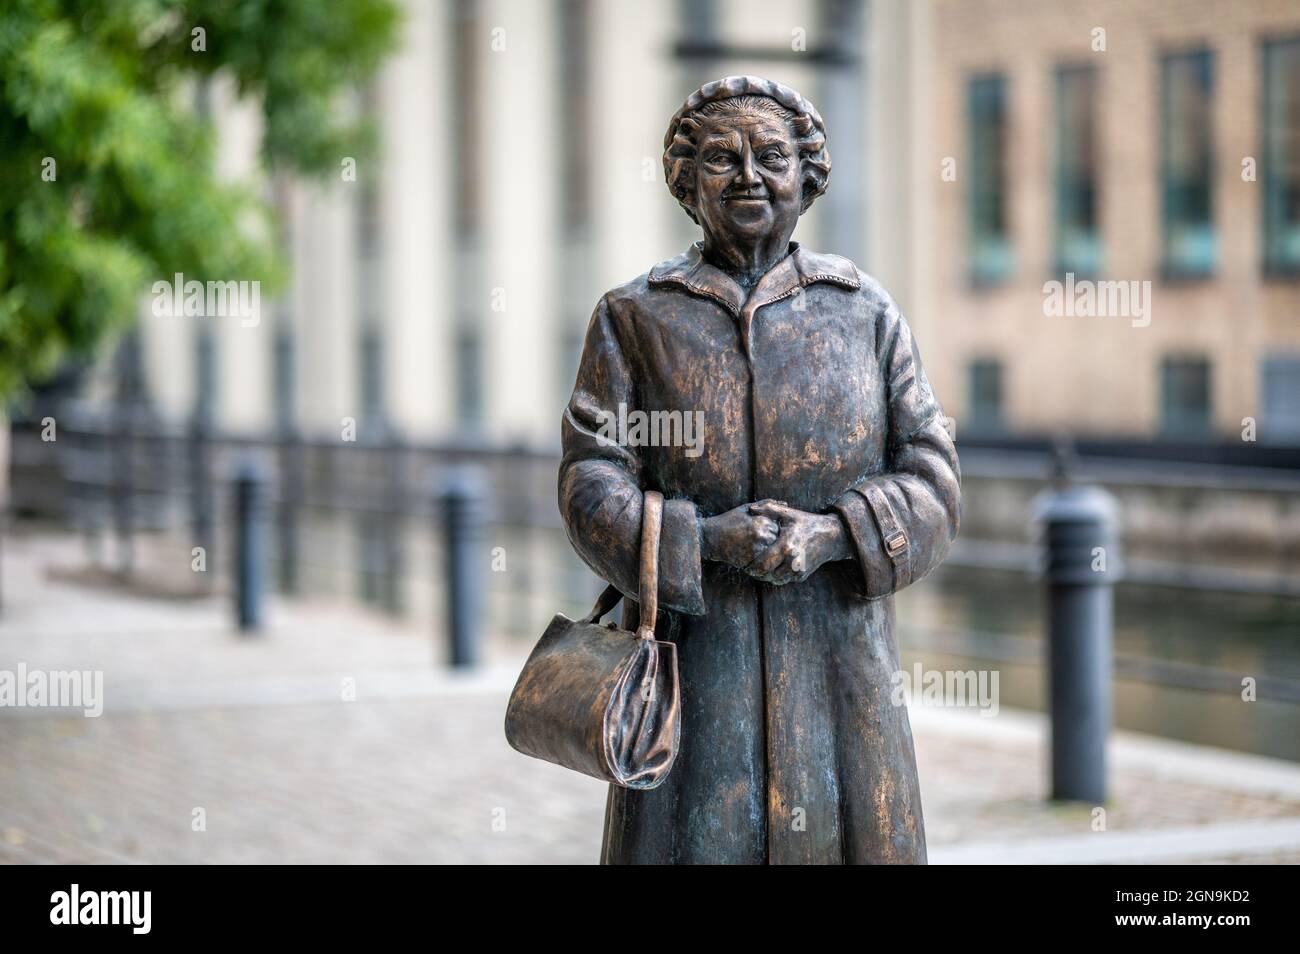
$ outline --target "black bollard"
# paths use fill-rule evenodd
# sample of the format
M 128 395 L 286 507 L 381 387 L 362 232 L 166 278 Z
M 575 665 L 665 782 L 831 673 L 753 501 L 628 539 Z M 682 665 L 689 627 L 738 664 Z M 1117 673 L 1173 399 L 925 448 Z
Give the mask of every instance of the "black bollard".
M 398 433 L 392 432 L 386 452 L 389 475 L 386 506 L 381 517 L 381 595 L 384 608 L 393 615 L 401 615 L 404 608 L 403 596 L 406 567 L 405 540 L 407 501 L 407 469 L 408 454 L 406 445 Z
M 441 496 L 445 551 L 448 608 L 447 619 L 451 666 L 466 668 L 476 666 L 479 660 L 484 601 L 486 552 L 485 513 L 483 489 L 486 478 L 480 470 L 457 470 L 443 486 Z
M 278 568 L 279 590 L 286 594 L 295 594 L 299 591 L 300 535 L 300 510 L 305 493 L 303 451 L 302 440 L 295 428 L 287 427 L 281 430 L 279 447 L 280 459 L 280 498 L 277 510 Z
M 1047 643 L 1051 729 L 1051 779 L 1053 800 L 1083 800 L 1095 805 L 1106 801 L 1106 747 L 1111 724 L 1113 635 L 1113 585 L 1120 575 L 1116 501 L 1109 493 L 1097 487 L 1065 486 L 1048 490 L 1038 498 L 1034 517 L 1042 524 L 1047 592 Z
M 240 467 L 235 479 L 234 490 L 235 520 L 234 535 L 235 565 L 234 569 L 236 614 L 239 629 L 246 633 L 261 630 L 263 619 L 263 591 L 265 583 L 266 554 L 265 525 L 265 478 L 260 469 L 252 462 L 245 462 Z
M 210 472 L 212 435 L 210 423 L 206 416 L 198 414 L 191 423 L 188 446 L 188 460 L 190 483 L 191 534 L 194 545 L 203 547 L 209 561 L 216 557 L 214 550 L 215 541 L 212 484 Z M 202 574 L 205 585 L 210 585 L 213 576 Z
M 112 505 L 114 522 L 118 543 L 118 575 L 127 580 L 133 575 L 135 560 L 135 522 L 134 453 L 134 424 L 132 406 L 120 403 L 112 412 L 113 429 L 110 440 L 112 456 Z

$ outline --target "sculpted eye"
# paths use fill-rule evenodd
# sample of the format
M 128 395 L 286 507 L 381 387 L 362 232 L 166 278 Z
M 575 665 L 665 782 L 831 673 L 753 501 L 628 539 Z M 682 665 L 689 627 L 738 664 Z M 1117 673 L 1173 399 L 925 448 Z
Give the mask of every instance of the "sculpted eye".
M 786 163 L 786 158 L 777 148 L 772 148 L 765 151 L 760 157 L 761 161 L 768 165 L 775 166 L 780 166 Z
M 705 161 L 705 165 L 711 169 L 720 170 L 728 168 L 734 163 L 734 155 L 725 152 L 711 155 Z

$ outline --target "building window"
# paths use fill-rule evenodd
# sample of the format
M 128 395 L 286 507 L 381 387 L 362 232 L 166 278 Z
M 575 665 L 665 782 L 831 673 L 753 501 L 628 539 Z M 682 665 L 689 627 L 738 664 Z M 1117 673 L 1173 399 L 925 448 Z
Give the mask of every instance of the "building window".
M 1161 367 L 1161 436 L 1177 439 L 1203 439 L 1212 435 L 1211 396 L 1211 372 L 1209 360 L 1201 357 L 1165 357 Z
M 453 9 L 452 87 L 454 169 L 456 189 L 454 197 L 455 219 L 458 230 L 461 234 L 476 233 L 479 227 L 480 195 L 480 114 L 484 107 L 481 101 L 479 77 L 479 51 L 487 39 L 483 34 L 477 0 L 456 0 Z
M 210 426 L 215 422 L 217 402 L 217 347 L 215 335 L 207 324 L 200 326 L 196 339 L 196 380 L 195 417 L 200 423 Z
M 378 328 L 368 327 L 361 331 L 359 352 L 360 362 L 360 377 L 361 409 L 363 420 L 373 424 L 382 424 L 384 415 L 382 363 L 383 359 L 383 347 L 382 336 Z
M 275 412 L 277 425 L 283 432 L 292 429 L 296 420 L 294 343 L 292 334 L 285 326 L 276 329 L 273 354 L 273 393 L 275 397 Z
M 356 224 L 357 253 L 360 261 L 371 264 L 380 258 L 381 208 L 379 189 L 374 175 L 363 173 L 357 187 Z M 373 289 L 365 288 L 362 294 L 369 293 Z
M 991 359 L 978 359 L 969 364 L 969 403 L 970 415 L 968 426 L 972 432 L 980 434 L 998 433 L 1004 429 L 1003 399 L 1003 379 L 1001 362 Z
M 1300 37 L 1283 41 L 1266 42 L 1263 47 L 1263 74 L 1264 114 L 1262 172 L 1264 180 L 1265 244 L 1265 269 L 1268 273 L 1300 274 Z
M 382 240 L 382 205 L 378 176 L 368 172 L 360 175 L 356 191 L 356 289 L 357 299 L 359 404 L 361 419 L 371 426 L 366 433 L 375 434 L 384 422 L 384 410 L 382 376 L 383 340 L 381 321 L 383 313 L 382 292 L 383 245 Z M 370 85 L 362 90 L 359 99 L 364 115 L 379 116 L 381 105 L 374 87 Z
M 554 366 L 560 386 L 556 393 L 559 402 L 567 402 L 575 378 L 577 359 L 569 349 L 576 331 L 574 319 L 583 314 L 589 305 L 595 248 L 592 243 L 592 100 L 590 92 L 591 27 L 591 4 L 586 0 L 561 0 L 556 18 L 560 115 L 559 155 L 560 169 L 560 214 L 563 238 L 559 262 L 563 271 L 563 290 L 558 300 L 558 352 Z
M 1259 436 L 1268 442 L 1300 443 L 1300 356 L 1272 357 L 1264 358 L 1261 367 L 1261 395 L 1262 419 L 1259 423 Z
M 970 268 L 973 282 L 978 285 L 994 284 L 1007 280 L 1013 267 L 1007 215 L 1006 168 L 1008 128 L 1006 109 L 1005 79 L 999 75 L 986 75 L 972 78 L 968 87 L 968 110 L 970 153 Z
M 454 221 L 456 238 L 462 248 L 456 279 L 455 360 L 455 402 L 459 427 L 474 430 L 482 425 L 483 399 L 483 343 L 478 328 L 481 269 L 482 184 L 480 173 L 483 156 L 481 49 L 488 40 L 480 0 L 455 0 L 453 7 L 452 103 L 454 130 L 452 162 L 455 170 Z
M 560 145 L 561 213 L 566 235 L 582 235 L 590 222 L 590 161 L 592 149 L 590 132 L 589 29 L 589 10 L 587 0 L 562 0 L 557 21 L 560 56 L 561 126 Z
M 1213 56 L 1208 50 L 1165 56 L 1161 64 L 1163 269 L 1168 277 L 1194 277 L 1212 274 L 1217 266 L 1218 252 L 1212 206 L 1212 166 L 1213 144 L 1212 128 Z
M 1096 100 L 1097 72 L 1094 67 L 1059 67 L 1056 76 L 1056 117 L 1055 262 L 1057 273 L 1073 273 L 1078 276 L 1096 276 L 1101 269 L 1101 245 L 1098 227 L 1097 194 L 1098 145 Z
M 460 426 L 465 430 L 474 430 L 482 426 L 484 413 L 483 398 L 482 364 L 483 360 L 481 335 L 475 327 L 464 324 L 457 332 L 456 350 L 457 366 L 457 408 Z

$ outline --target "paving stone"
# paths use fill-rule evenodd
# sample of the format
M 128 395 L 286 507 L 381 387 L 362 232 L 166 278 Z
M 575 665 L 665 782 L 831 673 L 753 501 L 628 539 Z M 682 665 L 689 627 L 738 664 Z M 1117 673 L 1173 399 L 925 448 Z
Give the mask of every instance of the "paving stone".
M 459 679 L 433 669 L 433 637 L 409 625 L 342 605 L 280 602 L 268 633 L 250 641 L 232 632 L 223 600 L 151 600 L 77 582 L 49 569 L 74 565 L 82 557 L 73 539 L 41 536 L 7 540 L 4 554 L 5 616 L 0 631 L 0 668 L 101 669 L 105 677 L 105 711 L 98 719 L 64 711 L 0 709 L 0 862 L 307 863 L 592 863 L 598 857 L 605 788 L 599 782 L 513 753 L 501 733 L 509 677 L 520 662 L 518 647 L 494 647 L 487 676 Z M 1047 803 L 1043 746 L 1023 733 L 985 731 L 975 722 L 930 717 L 914 720 L 926 823 L 932 850 L 986 843 L 1025 844 L 1094 835 L 1092 806 Z M 1169 776 L 1135 763 L 1114 772 L 1113 797 L 1106 807 L 1106 832 L 1125 834 L 1300 818 L 1300 785 L 1272 794 L 1242 789 L 1223 779 Z M 1300 844 L 1282 845 L 1272 853 L 1216 845 L 1209 860 L 1260 863 L 1300 859 Z M 357 701 L 346 701 L 337 687 L 348 676 L 357 679 Z M 203 811 L 205 830 L 194 831 L 195 808 Z

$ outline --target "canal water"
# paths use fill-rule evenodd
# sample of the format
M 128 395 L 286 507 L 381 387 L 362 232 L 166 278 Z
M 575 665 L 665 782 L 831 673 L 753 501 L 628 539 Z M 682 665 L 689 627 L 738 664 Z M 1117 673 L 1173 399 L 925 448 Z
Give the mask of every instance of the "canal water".
M 1300 761 L 1300 599 L 1122 584 L 1115 591 L 1115 645 L 1114 719 L 1116 727 L 1196 743 Z M 905 672 L 921 662 L 923 670 L 997 670 L 1001 707 L 1041 710 L 1046 708 L 1043 631 L 1044 591 L 1041 583 L 1019 572 L 946 566 L 896 597 L 900 651 Z

